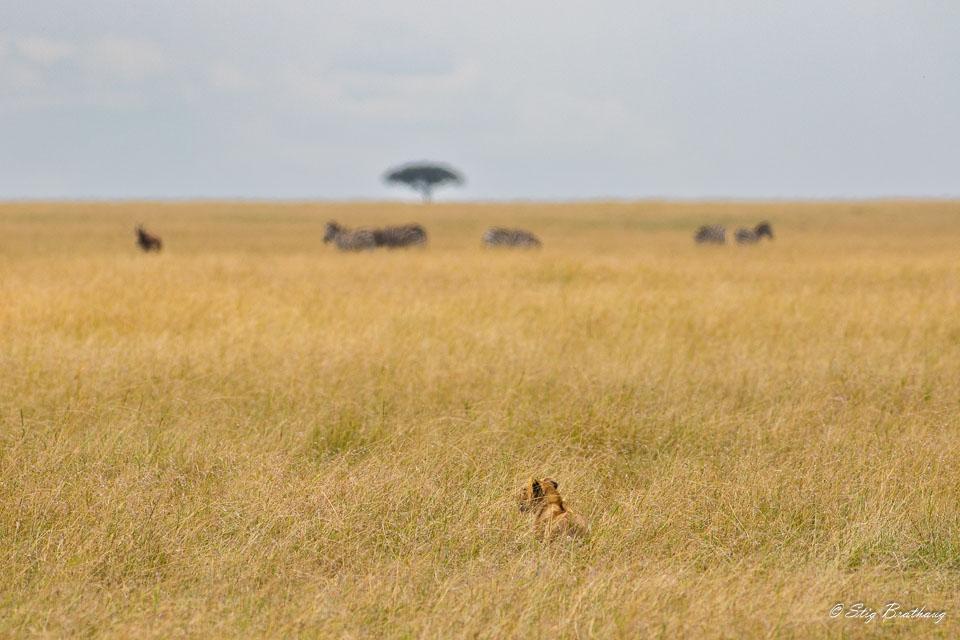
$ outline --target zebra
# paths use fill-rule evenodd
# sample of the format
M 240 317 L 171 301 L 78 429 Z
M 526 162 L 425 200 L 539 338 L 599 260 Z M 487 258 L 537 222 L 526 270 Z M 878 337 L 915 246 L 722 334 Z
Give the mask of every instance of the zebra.
M 720 225 L 705 225 L 698 228 L 693 238 L 697 244 L 725 244 L 726 240 L 726 230 L 724 226 Z
M 162 248 L 162 241 L 160 237 L 151 234 L 146 231 L 143 226 L 138 224 L 135 229 L 137 237 L 137 244 L 144 252 L 155 251 L 159 252 Z
M 425 245 L 427 241 L 427 234 L 424 228 L 418 224 L 410 224 L 399 226 L 389 226 L 382 229 L 373 229 L 376 245 L 391 248 L 404 247 L 416 245 Z
M 774 237 L 769 222 L 764 221 L 759 224 L 752 230 L 743 228 L 738 229 L 735 234 L 735 239 L 738 244 L 755 244 L 763 237 L 768 237 L 771 241 Z
M 512 229 L 495 227 L 487 230 L 482 237 L 483 244 L 487 246 L 499 246 L 529 248 L 540 248 L 542 245 L 541 241 L 531 232 L 520 229 Z
M 333 241 L 341 251 L 359 251 L 373 249 L 378 247 L 374 230 L 368 229 L 362 229 L 350 230 L 342 227 L 334 221 L 329 221 L 326 226 L 323 241 L 326 244 Z

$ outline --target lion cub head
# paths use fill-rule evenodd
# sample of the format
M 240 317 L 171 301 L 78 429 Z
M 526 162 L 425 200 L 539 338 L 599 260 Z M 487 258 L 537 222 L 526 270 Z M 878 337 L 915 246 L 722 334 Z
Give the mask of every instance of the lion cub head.
M 557 481 L 547 478 L 540 480 L 531 477 L 520 489 L 519 500 L 520 512 L 531 512 L 534 516 L 534 528 L 537 534 L 547 539 L 565 538 L 567 537 L 582 538 L 589 535 L 589 526 L 583 517 L 570 511 L 559 494 Z
M 520 512 L 532 511 L 539 513 L 545 507 L 547 494 L 554 496 L 559 500 L 558 484 L 555 480 L 548 478 L 541 480 L 531 478 L 520 488 Z

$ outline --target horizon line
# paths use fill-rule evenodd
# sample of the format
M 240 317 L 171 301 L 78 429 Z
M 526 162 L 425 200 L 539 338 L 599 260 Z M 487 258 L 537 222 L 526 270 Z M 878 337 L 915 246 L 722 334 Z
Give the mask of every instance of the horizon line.
M 890 195 L 862 197 L 845 196 L 831 197 L 743 197 L 729 196 L 707 197 L 677 197 L 669 196 L 629 197 L 539 198 L 486 198 L 455 200 L 435 200 L 426 202 L 412 199 L 354 198 L 290 197 L 197 196 L 183 197 L 134 197 L 20 198 L 0 199 L 0 206 L 20 204 L 122 204 L 141 203 L 164 204 L 213 203 L 234 203 L 249 204 L 268 203 L 289 205 L 300 204 L 402 204 L 421 206 L 514 204 L 602 204 L 667 203 L 686 204 L 709 203 L 713 204 L 816 203 L 857 203 L 910 202 L 948 203 L 960 201 L 960 195 L 928 196 L 906 196 Z

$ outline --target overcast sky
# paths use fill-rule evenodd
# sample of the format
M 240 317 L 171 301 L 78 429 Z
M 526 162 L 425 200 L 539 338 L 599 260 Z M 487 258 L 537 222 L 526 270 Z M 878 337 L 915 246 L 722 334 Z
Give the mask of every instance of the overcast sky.
M 380 181 L 386 168 L 411 160 L 444 160 L 467 174 L 465 188 L 440 192 L 437 199 L 702 198 L 960 196 L 960 2 L 913 0 L 694 1 L 536 0 L 431 1 L 223 0 L 0 0 L 0 198 L 400 198 L 407 193 Z

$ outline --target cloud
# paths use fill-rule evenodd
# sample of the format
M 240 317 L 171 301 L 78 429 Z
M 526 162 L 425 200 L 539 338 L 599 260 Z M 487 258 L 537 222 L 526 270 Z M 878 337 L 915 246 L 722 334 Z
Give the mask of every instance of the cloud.
M 259 83 L 249 74 L 243 70 L 231 64 L 222 62 L 217 62 L 212 65 L 210 69 L 210 76 L 213 87 L 227 92 L 234 93 L 249 91 L 257 88 Z
M 446 121 L 457 116 L 458 102 L 476 96 L 477 69 L 470 64 L 462 64 L 446 73 L 416 75 L 406 74 L 395 76 L 341 69 L 318 70 L 289 67 L 277 76 L 278 87 L 285 96 L 285 102 L 309 105 L 313 108 L 325 109 L 341 118 L 359 117 L 368 123 L 371 119 L 403 124 Z
M 18 89 L 34 89 L 42 86 L 43 82 L 41 74 L 32 65 L 22 62 L 14 61 L 0 69 L 3 73 L 0 76 L 5 83 L 9 83 L 11 87 Z
M 94 39 L 71 41 L 31 35 L 9 37 L 0 44 L 0 85 L 8 89 L 0 94 L 0 113 L 24 113 L 35 110 L 82 108 L 122 109 L 148 103 L 163 92 L 168 96 L 177 85 L 168 78 L 154 78 L 173 66 L 170 57 L 160 48 L 148 41 L 107 36 Z M 145 78 L 151 78 L 149 83 L 139 82 Z M 3 49 L 9 49 L 4 56 Z
M 103 129 L 121 146 L 133 131 L 157 131 L 162 142 L 183 132 L 203 131 L 208 137 L 187 135 L 179 143 L 223 170 L 223 182 L 202 187 L 203 193 L 381 195 L 378 171 L 392 161 L 414 156 L 447 159 L 479 176 L 466 192 L 483 196 L 624 194 L 837 195 L 874 191 L 958 193 L 952 159 L 960 142 L 960 85 L 951 82 L 960 50 L 950 26 L 960 20 L 960 3 L 911 3 L 877 0 L 870 7 L 824 0 L 741 11 L 702 0 L 681 3 L 554 0 L 467 2 L 426 0 L 417 7 L 385 0 L 292 0 L 267 6 L 254 0 L 169 0 L 155 3 L 51 0 L 44 2 L 6 2 L 0 27 L 0 140 L 20 131 L 42 138 L 58 117 L 73 125 L 62 132 L 69 144 L 83 147 L 85 132 L 103 122 L 126 121 L 128 130 Z M 183 154 L 174 154 L 156 175 L 158 191 L 170 195 L 193 194 L 201 178 L 173 176 Z M 0 161 L 18 169 L 24 162 L 9 146 L 0 145 Z M 336 178 L 317 183 L 315 167 L 336 167 Z M 15 177 L 0 184 L 0 197 L 21 190 Z M 91 151 L 91 159 L 109 167 L 114 158 Z M 69 188 L 89 194 L 90 185 L 80 179 Z M 88 163 L 77 160 L 78 176 Z M 42 163 L 29 170 L 49 171 Z
M 335 82 L 328 78 L 306 72 L 298 68 L 289 68 L 280 73 L 279 78 L 280 85 L 291 92 L 299 98 L 308 100 L 316 104 L 331 104 L 342 96 L 341 88 Z
M 169 67 L 171 62 L 166 53 L 154 44 L 142 40 L 114 37 L 106 37 L 95 43 L 88 52 L 89 65 L 127 79 L 134 79 L 154 74 Z
M 29 36 L 16 39 L 15 46 L 20 55 L 34 62 L 47 65 L 72 57 L 76 54 L 77 50 L 73 44 L 63 41 L 36 36 Z

